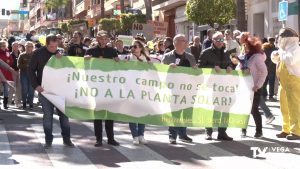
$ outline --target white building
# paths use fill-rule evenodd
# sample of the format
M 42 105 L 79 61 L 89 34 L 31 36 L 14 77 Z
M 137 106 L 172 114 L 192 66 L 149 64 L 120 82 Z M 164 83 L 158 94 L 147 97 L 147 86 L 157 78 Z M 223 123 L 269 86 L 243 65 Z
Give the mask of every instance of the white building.
M 281 27 L 282 29 L 282 22 L 278 22 L 278 11 L 279 1 L 282 1 L 280 0 L 247 0 L 248 31 L 253 34 L 263 37 L 275 36 L 279 31 Z M 290 14 L 286 23 L 286 27 L 289 27 L 293 29 L 298 32 L 298 19 L 297 4 L 297 0 L 288 0 L 289 4 L 289 12 Z

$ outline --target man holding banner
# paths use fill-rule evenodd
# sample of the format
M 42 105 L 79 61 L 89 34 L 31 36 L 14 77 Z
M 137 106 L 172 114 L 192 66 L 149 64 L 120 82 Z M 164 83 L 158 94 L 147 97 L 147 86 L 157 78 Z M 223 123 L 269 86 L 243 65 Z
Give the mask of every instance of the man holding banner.
M 167 64 L 174 68 L 177 66 L 192 67 L 196 68 L 196 61 L 193 55 L 189 53 L 185 52 L 185 51 L 187 47 L 187 40 L 183 34 L 179 34 L 175 36 L 173 40 L 175 49 L 164 55 L 164 57 L 162 61 L 164 64 Z M 176 144 L 177 133 L 178 134 L 181 141 L 186 142 L 192 142 L 192 138 L 188 137 L 186 131 L 187 127 L 169 127 L 169 140 L 171 144 Z
M 222 33 L 220 32 L 215 32 L 212 37 L 213 43 L 212 45 L 201 53 L 199 60 L 200 60 L 199 65 L 200 63 L 199 67 L 204 68 L 215 68 L 216 72 L 220 72 L 222 68 L 223 69 L 227 69 L 227 72 L 231 72 L 232 68 L 230 66 L 231 61 L 230 60 L 229 54 L 225 53 L 224 50 L 225 50 L 224 43 L 224 37 Z M 226 132 L 226 128 L 220 127 L 218 129 L 218 139 L 221 140 L 225 140 L 230 141 L 234 139 L 230 137 L 229 137 Z M 206 140 L 212 140 L 212 135 L 213 129 L 211 128 L 206 128 L 206 132 L 207 136 L 206 135 Z
M 32 57 L 28 68 L 30 81 L 33 88 L 39 92 L 39 98 L 41 102 L 44 115 L 43 116 L 43 125 L 45 136 L 45 143 L 44 148 L 49 149 L 52 145 L 53 137 L 52 133 L 53 127 L 53 120 L 54 106 L 42 93 L 44 90 L 41 85 L 44 67 L 48 61 L 52 56 L 57 54 L 58 41 L 56 35 L 50 35 L 46 37 L 46 46 L 39 49 L 34 52 Z M 74 145 L 70 139 L 70 128 L 69 121 L 68 117 L 57 108 L 56 108 L 59 119 L 62 132 L 63 142 L 64 145 L 70 147 L 74 147 Z M 57 57 L 61 57 L 61 55 L 57 55 Z
M 117 52 L 114 48 L 105 46 L 109 41 L 108 34 L 104 31 L 99 31 L 97 34 L 97 39 L 98 45 L 87 50 L 85 58 L 95 57 L 98 58 L 106 58 L 113 59 L 117 61 L 118 61 L 118 56 Z M 112 120 L 105 120 L 105 128 L 108 140 L 107 143 L 114 146 L 119 146 L 118 142 L 114 140 L 114 133 L 113 129 L 114 121 Z M 94 120 L 94 127 L 96 139 L 95 147 L 99 147 L 102 146 L 102 120 L 98 119 Z

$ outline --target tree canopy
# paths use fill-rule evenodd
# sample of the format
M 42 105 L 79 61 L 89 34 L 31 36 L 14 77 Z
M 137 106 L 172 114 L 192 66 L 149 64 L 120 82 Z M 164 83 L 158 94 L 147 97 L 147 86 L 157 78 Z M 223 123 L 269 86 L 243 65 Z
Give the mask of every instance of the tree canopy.
M 229 23 L 231 19 L 235 18 L 236 9 L 236 5 L 235 0 L 189 0 L 187 1 L 186 10 L 186 14 L 189 20 L 199 25 L 203 25 L 208 24 L 212 26 L 216 23 L 221 24 L 221 25 Z
M 46 2 L 46 6 L 49 8 L 57 8 L 63 5 L 67 5 L 69 1 L 72 1 L 70 0 L 47 0 Z

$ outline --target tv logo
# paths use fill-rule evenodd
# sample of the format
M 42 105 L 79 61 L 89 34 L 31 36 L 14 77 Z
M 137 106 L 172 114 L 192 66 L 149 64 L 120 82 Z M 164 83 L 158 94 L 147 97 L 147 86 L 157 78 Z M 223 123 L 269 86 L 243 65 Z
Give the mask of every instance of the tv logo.
M 289 148 L 287 147 L 262 147 L 264 148 L 256 147 L 250 147 L 250 150 L 254 151 L 253 152 L 253 158 L 256 158 L 258 156 L 264 156 L 267 155 L 265 154 L 269 152 L 273 153 L 271 152 L 276 153 L 283 153 L 290 152 Z

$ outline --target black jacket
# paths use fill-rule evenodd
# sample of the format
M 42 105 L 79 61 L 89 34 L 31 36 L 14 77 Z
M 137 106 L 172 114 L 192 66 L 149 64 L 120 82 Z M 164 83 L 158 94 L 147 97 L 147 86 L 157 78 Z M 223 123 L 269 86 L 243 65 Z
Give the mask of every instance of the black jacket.
M 279 50 L 272 44 L 268 43 L 264 43 L 263 45 L 263 49 L 266 55 L 266 58 L 265 63 L 267 67 L 268 71 L 268 73 L 276 73 L 276 64 L 273 63 L 271 59 L 271 53 L 276 50 Z
M 12 68 L 16 71 L 20 70 L 19 69 L 17 66 L 17 61 L 20 54 L 20 52 L 18 52 L 17 57 L 14 52 L 11 52 L 10 55 L 11 55 L 13 59 L 13 63 Z
M 28 72 L 30 81 L 33 88 L 36 89 L 36 87 L 41 85 L 42 81 L 42 78 L 43 70 L 46 64 L 51 57 L 52 56 L 56 54 L 57 53 L 52 53 L 48 51 L 46 47 L 42 47 L 34 51 L 33 55 L 30 61 L 29 66 Z
M 67 53 L 69 56 L 84 56 L 85 52 L 86 52 L 84 48 L 84 46 L 81 42 L 78 46 L 78 44 L 70 44 L 70 46 Z
M 118 57 L 117 50 L 111 47 L 100 48 L 98 44 L 97 46 L 95 46 L 91 48 L 90 48 L 86 51 L 86 55 L 91 55 L 93 57 L 101 57 L 105 58 L 112 59 L 116 57 Z
M 226 69 L 229 65 L 229 67 L 233 68 L 233 64 L 231 62 L 229 53 L 225 52 L 225 48 L 217 49 L 216 49 L 213 44 L 212 46 L 208 48 L 203 51 L 202 52 L 199 59 L 199 67 L 202 68 L 215 68 L 213 67 L 218 66 L 222 69 Z

